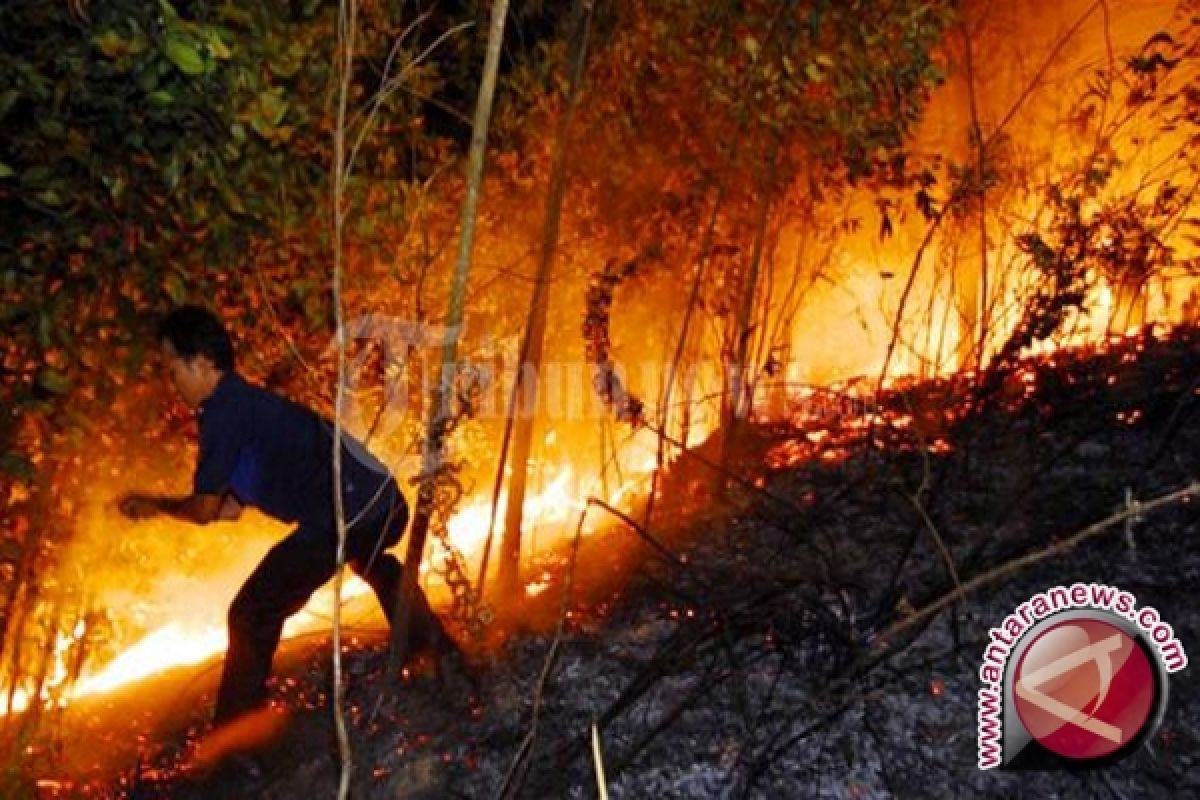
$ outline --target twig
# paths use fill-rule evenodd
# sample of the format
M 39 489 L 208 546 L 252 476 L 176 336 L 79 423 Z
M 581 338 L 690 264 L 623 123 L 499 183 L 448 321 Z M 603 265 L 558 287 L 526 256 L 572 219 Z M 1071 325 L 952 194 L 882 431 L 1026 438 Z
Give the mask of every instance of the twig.
M 922 458 L 922 479 L 920 485 L 909 499 L 929 532 L 957 591 L 961 591 L 961 582 L 955 562 L 946 543 L 925 507 L 924 498 L 928 494 L 932 480 L 931 460 L 925 437 L 919 426 L 914 426 L 914 431 Z M 915 417 L 915 411 L 908 399 L 907 395 L 903 394 L 909 413 Z
M 591 739 L 593 762 L 597 786 L 598 797 L 602 800 L 608 800 L 607 783 L 604 766 L 602 747 L 599 731 L 594 719 L 591 725 Z
M 262 275 L 259 259 L 251 259 L 263 304 L 274 323 L 280 337 L 285 343 L 295 359 L 311 374 L 317 373 L 316 369 L 309 364 L 297 347 L 293 339 L 279 317 L 268 291 L 266 283 Z
M 792 502 L 772 492 L 728 468 L 700 454 L 696 450 L 687 448 L 684 442 L 668 434 L 664 428 L 645 422 L 643 426 L 655 434 L 662 441 L 679 449 L 681 458 L 690 458 L 734 481 L 747 490 L 771 501 L 798 518 L 803 518 L 806 513 L 804 509 Z
M 628 767 L 660 735 L 670 728 L 687 712 L 694 709 L 698 700 L 731 677 L 738 673 L 733 670 L 726 670 L 718 673 L 715 659 L 707 668 L 704 673 L 683 698 L 674 704 L 672 708 L 661 715 L 653 726 L 644 732 L 624 753 L 614 769 L 614 773 L 619 773 Z
M 627 514 L 599 499 L 594 497 L 589 497 L 587 502 L 598 506 L 619 519 L 631 528 L 637 535 L 666 560 L 677 565 L 686 563 L 670 550 Z
M 332 705 L 339 758 L 338 800 L 345 800 L 348 796 L 352 762 L 352 754 L 345 716 L 342 709 L 345 691 L 342 680 L 341 643 L 341 601 L 344 575 L 347 528 L 342 482 L 342 417 L 345 399 L 346 343 L 342 299 L 342 280 L 345 212 L 343 208 L 345 189 L 350 163 L 345 156 L 346 116 L 353 73 L 357 16 L 357 0 L 340 0 L 334 56 L 338 90 L 336 120 L 334 130 L 334 155 L 331 202 L 333 246 L 333 275 L 332 284 L 337 360 L 332 451 L 332 488 L 337 539 L 334 586 L 332 650 L 332 668 L 333 674 Z
M 1061 541 L 1011 560 L 977 576 L 892 625 L 876 638 L 876 645 L 884 645 L 898 634 L 935 615 L 974 592 L 1022 569 L 1068 551 L 1085 541 L 1098 535 L 1134 516 L 1142 516 L 1195 496 L 1200 496 L 1200 481 L 1194 481 L 1188 485 L 1144 503 L 1135 504 L 1089 526 Z
M 1200 377 L 1197 377 L 1180 395 L 1175 407 L 1163 428 L 1159 441 L 1152 454 L 1144 463 L 1144 469 L 1148 471 L 1152 466 L 1156 465 L 1167 450 L 1186 417 L 1185 412 L 1191 413 L 1197 406 L 1195 399 L 1200 391 Z
M 844 698 L 828 712 L 812 723 L 788 738 L 783 738 L 793 727 L 800 714 L 796 714 L 779 728 L 766 743 L 766 747 L 750 767 L 750 772 L 743 787 L 742 797 L 748 797 L 757 783 L 765 773 L 777 754 L 791 749 L 795 744 L 822 729 L 827 725 L 835 721 L 851 708 L 861 699 L 867 699 L 871 695 L 867 695 L 863 698 L 853 696 Z
M 389 76 L 392 63 L 399 48 L 408 34 L 417 28 L 429 15 L 429 11 L 418 17 L 396 40 L 385 64 L 383 79 L 383 85 L 373 98 L 373 103 L 367 118 L 364 122 L 349 157 L 348 166 L 352 166 L 371 128 L 383 102 L 402 87 L 411 70 L 422 64 L 448 38 L 474 25 L 473 22 L 462 23 L 444 32 L 423 51 L 408 63 L 395 76 Z
M 523 781 L 528 757 L 532 750 L 536 739 L 542 703 L 546 686 L 557 659 L 558 651 L 562 640 L 573 587 L 577 556 L 587 512 L 593 503 L 590 499 L 580 514 L 577 529 L 573 542 L 561 600 L 559 616 L 554 637 L 542 668 L 533 699 L 530 729 L 518 749 L 501 785 L 497 797 L 502 798 L 515 795 Z

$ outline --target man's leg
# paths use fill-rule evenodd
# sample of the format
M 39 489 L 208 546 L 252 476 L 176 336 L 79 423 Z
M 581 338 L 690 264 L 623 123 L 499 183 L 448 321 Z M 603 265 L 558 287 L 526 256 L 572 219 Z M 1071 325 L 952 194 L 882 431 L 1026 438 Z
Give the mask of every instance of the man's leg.
M 398 542 L 407 525 L 408 517 L 407 507 L 397 490 L 398 500 L 386 515 L 376 515 L 376 519 L 366 519 L 350 532 L 347 550 L 347 562 L 353 571 L 371 586 L 390 625 L 397 605 L 404 567 L 398 559 L 386 550 Z M 411 644 L 414 651 L 427 648 L 442 649 L 454 646 L 440 621 L 430 608 L 425 593 L 417 585 L 411 615 Z
M 401 587 L 401 582 L 404 566 L 391 553 L 379 553 L 369 565 L 366 560 L 350 559 L 348 563 L 352 570 L 371 586 L 391 626 Z M 411 615 L 411 644 L 414 651 L 427 648 L 444 649 L 450 641 L 440 621 L 429 606 L 424 592 L 418 584 L 416 588 Z
M 240 589 L 229 609 L 228 618 L 229 645 L 224 664 L 213 722 L 220 726 L 262 705 L 266 696 L 266 683 L 285 620 L 302 608 L 312 594 L 332 577 L 335 568 L 333 548 L 319 537 L 303 534 L 303 529 L 298 529 L 271 549 Z

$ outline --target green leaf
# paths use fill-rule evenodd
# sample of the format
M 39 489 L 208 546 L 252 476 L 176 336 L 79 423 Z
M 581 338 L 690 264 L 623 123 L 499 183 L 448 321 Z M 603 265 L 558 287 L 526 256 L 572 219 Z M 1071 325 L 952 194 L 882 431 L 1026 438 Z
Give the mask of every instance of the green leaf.
M 37 195 L 38 200 L 45 205 L 51 207 L 57 207 L 62 206 L 65 202 L 64 198 L 54 189 L 45 189 Z
M 70 390 L 71 386 L 71 382 L 69 377 L 63 373 L 47 367 L 42 369 L 39 373 L 37 379 L 38 385 L 45 390 L 55 394 L 64 394 Z
M 228 60 L 233 56 L 233 52 L 215 29 L 210 28 L 206 30 L 206 40 L 209 52 L 212 57 L 219 60 Z
M 223 203 L 230 212 L 239 215 L 243 215 L 247 213 L 246 209 L 239 195 L 226 183 L 222 181 L 218 186 L 218 192 Z
M 4 178 L 11 177 L 15 174 L 14 170 L 7 164 L 3 162 L 0 162 L 0 178 Z
M 18 90 L 14 89 L 10 89 L 0 93 L 0 118 L 3 118 L 11 109 L 19 98 L 20 94 Z
M 113 65 L 117 71 L 122 72 L 128 70 L 131 65 L 132 57 L 140 54 L 146 50 L 148 45 L 147 39 L 134 26 L 135 32 L 132 38 L 125 38 L 114 30 L 110 30 L 93 37 L 92 41 L 101 52 Z
M 128 183 L 120 176 L 113 178 L 106 176 L 101 179 L 108 188 L 110 196 L 114 201 L 119 201 L 123 195 Z
M 0 471 L 27 483 L 32 481 L 35 475 L 34 465 L 25 457 L 17 453 L 9 452 L 0 455 Z
M 272 126 L 278 126 L 282 121 L 286 113 L 288 106 L 287 102 L 282 99 L 282 90 L 278 88 L 259 93 L 258 105 L 264 119 Z
M 166 277 L 164 284 L 164 289 L 172 302 L 176 307 L 184 304 L 187 298 L 187 289 L 181 277 L 178 274 L 172 273 Z
M 150 105 L 156 108 L 166 108 L 173 104 L 174 98 L 170 91 L 161 89 L 148 93 L 147 100 Z
M 128 42 L 119 34 L 113 30 L 108 30 L 92 38 L 94 43 L 104 56 L 110 59 L 115 60 L 120 58 L 129 52 Z
M 21 176 L 21 181 L 24 185 L 32 187 L 44 186 L 51 179 L 52 175 L 51 169 L 43 165 L 38 165 L 29 168 L 24 171 Z
M 269 54 L 267 64 L 271 71 L 277 76 L 284 78 L 291 78 L 299 71 L 309 53 L 302 43 L 294 42 L 286 50 L 276 47 L 268 49 Z
M 167 164 L 163 171 L 163 177 L 166 187 L 173 192 L 176 188 L 182 175 L 183 165 L 177 156 L 173 155 Z
M 137 77 L 136 82 L 139 89 L 146 93 L 150 93 L 158 89 L 159 77 L 157 70 L 151 69 L 145 69 Z
M 44 350 L 52 346 L 53 321 L 50 314 L 44 309 L 39 313 L 37 335 L 39 344 Z
M 179 37 L 168 37 L 165 43 L 164 52 L 167 58 L 184 74 L 192 77 L 201 75 L 205 72 L 206 66 L 204 58 L 192 44 Z
M 48 139 L 55 140 L 63 140 L 66 136 L 66 129 L 64 125 L 57 120 L 49 118 L 43 118 L 38 121 L 37 126 L 40 133 Z

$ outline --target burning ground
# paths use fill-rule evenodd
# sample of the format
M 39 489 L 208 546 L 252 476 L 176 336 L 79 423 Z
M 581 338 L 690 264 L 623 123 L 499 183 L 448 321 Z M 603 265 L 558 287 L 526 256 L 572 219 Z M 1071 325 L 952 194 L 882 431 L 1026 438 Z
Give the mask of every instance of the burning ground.
M 940 796 L 1174 796 L 1194 790 L 1200 706 L 1190 668 L 1172 678 L 1167 716 L 1155 737 L 1119 767 L 1078 773 L 982 773 L 975 768 L 977 674 L 988 629 L 1036 591 L 1082 579 L 1120 586 L 1161 611 L 1187 649 L 1200 640 L 1200 618 L 1188 593 L 1200 573 L 1194 541 L 1198 526 L 1200 332 L 1187 328 L 1117 339 L 1102 348 L 1025 361 L 987 398 L 964 399 L 962 379 L 896 386 L 877 403 L 794 404 L 788 423 L 756 427 L 736 455 L 736 473 L 716 482 L 704 445 L 674 463 L 651 528 L 619 523 L 540 559 L 545 588 L 496 622 L 497 646 L 477 656 L 484 664 L 479 691 L 470 700 L 426 678 L 409 678 L 396 696 L 382 696 L 384 644 L 365 633 L 346 649 L 357 797 L 486 797 L 592 796 L 596 787 L 589 726 L 599 729 L 610 797 Z M 295 713 L 283 738 L 262 757 L 265 777 L 255 785 L 229 774 L 188 782 L 176 770 L 206 714 L 202 680 L 171 714 L 135 697 L 113 699 L 127 724 L 89 733 L 88 751 L 137 746 L 139 762 L 114 775 L 42 775 L 45 796 L 294 797 L 334 793 L 326 645 L 303 639 L 286 647 L 273 697 Z M 1141 502 L 1190 485 L 1194 494 L 1153 513 L 1119 520 L 1079 545 L 1010 571 L 1004 571 L 940 614 L 919 612 L 953 589 L 937 540 L 944 542 L 963 584 Z M 69 716 L 60 733 L 64 753 L 82 745 Z M 557 631 L 564 592 L 570 598 Z M 856 387 L 838 389 L 847 402 Z

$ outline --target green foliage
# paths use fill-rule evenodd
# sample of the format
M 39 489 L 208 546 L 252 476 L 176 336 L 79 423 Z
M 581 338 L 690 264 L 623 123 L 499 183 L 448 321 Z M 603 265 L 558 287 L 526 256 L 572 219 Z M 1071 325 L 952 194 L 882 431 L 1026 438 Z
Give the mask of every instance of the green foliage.
M 336 8 L 330 4 L 195 2 L 117 0 L 88 7 L 86 19 L 69 3 L 19 3 L 0 6 L 0 121 L 8 134 L 0 144 L 0 314 L 7 334 L 0 353 L 0 402 L 16 412 L 0 420 L 0 454 L 12 451 L 24 415 L 49 413 L 70 399 L 71 386 L 116 392 L 115 374 L 138 365 L 146 313 L 189 299 L 236 305 L 257 304 L 264 277 L 248 274 L 246 256 L 263 242 L 288 230 L 306 230 L 306 246 L 279 266 L 272 279 L 325 285 L 325 278 L 309 275 L 300 257 L 320 258 L 330 166 L 331 119 L 326 102 Z M 404 149 L 421 147 L 420 98 L 395 91 L 380 108 L 378 135 L 366 135 L 356 169 L 375 178 L 406 178 Z M 358 107 L 376 90 L 406 8 L 400 2 L 384 2 L 364 11 L 359 42 L 361 76 L 352 93 Z M 450 23 L 439 18 L 406 39 L 394 54 L 393 68 L 409 64 Z M 440 86 L 433 61 L 407 71 L 406 86 L 432 96 Z M 351 200 L 375 214 L 365 181 L 351 186 Z M 328 310 L 317 290 L 305 309 L 311 319 L 322 323 Z M 352 120 L 352 141 L 360 134 L 363 115 Z
M 724 191 L 723 211 L 745 232 L 763 193 L 778 198 L 801 182 L 800 192 L 816 197 L 832 196 L 850 185 L 891 186 L 907 182 L 905 143 L 931 91 L 942 80 L 935 54 L 942 33 L 953 17 L 954 2 L 901 1 L 880 14 L 873 2 L 703 3 L 661 0 L 653 3 L 617 3 L 610 42 L 598 48 L 591 80 L 589 147 L 600 141 L 612 156 L 592 158 L 580 166 L 581 181 L 597 185 L 597 207 L 637 228 L 616 233 L 618 240 L 686 240 L 698 233 L 700 209 L 717 186 Z M 762 165 L 775 149 L 779 153 L 770 171 Z
M 171 266 L 188 262 L 235 263 L 248 234 L 287 215 L 316 208 L 324 168 L 318 146 L 320 111 L 316 100 L 290 105 L 281 99 L 285 92 L 322 85 L 327 61 L 321 48 L 329 23 L 293 20 L 269 4 L 250 14 L 229 4 L 215 5 L 189 20 L 164 0 L 156 5 L 129 1 L 96 5 L 87 20 L 72 17 L 69 4 L 7 4 L 0 13 L 0 116 L 9 134 L 0 146 L 0 212 L 5 239 L 0 249 L 0 271 L 4 286 L 2 312 L 12 336 L 5 349 L 3 394 L 15 407 L 29 409 L 68 390 L 85 346 L 124 341 L 145 308 L 186 294 Z M 286 146 L 298 130 L 308 139 L 298 147 Z M 61 363 L 50 370 L 46 358 L 56 355 Z M 273 67 L 288 62 L 286 76 Z

